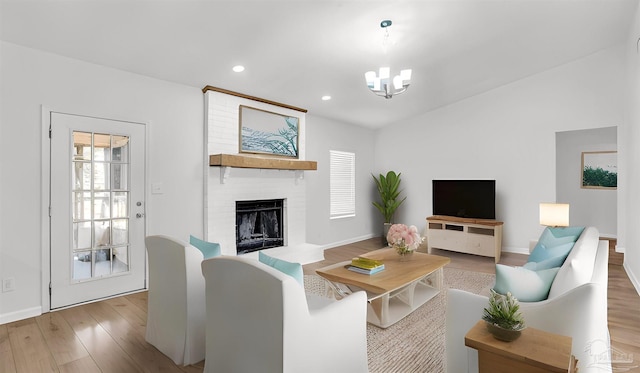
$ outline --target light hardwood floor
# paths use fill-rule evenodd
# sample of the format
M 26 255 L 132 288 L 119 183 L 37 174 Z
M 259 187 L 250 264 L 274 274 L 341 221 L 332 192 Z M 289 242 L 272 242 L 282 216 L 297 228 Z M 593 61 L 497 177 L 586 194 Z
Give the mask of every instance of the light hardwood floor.
M 187 367 L 179 367 L 144 340 L 147 304 L 146 292 L 142 292 L 71 308 L 8 324 L 0 325 L 0 373 L 19 372 L 118 372 L 203 372 L 203 362 Z M 609 264 L 609 326 L 614 350 L 620 356 L 633 359 L 633 365 L 640 365 L 640 298 L 620 265 Z M 313 274 L 316 268 L 351 258 L 382 246 L 380 237 L 326 250 L 324 261 L 303 266 L 305 274 Z M 450 267 L 489 273 L 494 273 L 494 259 L 438 250 L 435 254 L 451 257 Z M 527 260 L 525 255 L 503 253 L 501 263 L 511 265 L 521 265 Z M 640 368 L 634 368 L 628 372 L 640 372 Z

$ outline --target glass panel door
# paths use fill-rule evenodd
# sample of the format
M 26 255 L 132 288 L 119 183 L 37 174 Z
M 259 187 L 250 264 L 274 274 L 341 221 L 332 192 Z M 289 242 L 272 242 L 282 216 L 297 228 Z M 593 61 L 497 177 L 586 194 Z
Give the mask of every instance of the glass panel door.
M 125 136 L 86 132 L 73 131 L 72 184 L 71 198 L 73 202 L 72 231 L 73 242 L 72 247 L 73 255 L 72 280 L 79 281 L 129 272 L 129 232 L 128 228 L 130 195 L 128 188 L 129 172 L 129 137 Z

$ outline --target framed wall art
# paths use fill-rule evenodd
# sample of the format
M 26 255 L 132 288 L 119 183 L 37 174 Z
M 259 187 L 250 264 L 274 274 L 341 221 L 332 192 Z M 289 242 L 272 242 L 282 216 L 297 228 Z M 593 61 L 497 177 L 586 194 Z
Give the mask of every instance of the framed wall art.
M 617 189 L 617 151 L 595 151 L 593 152 L 582 152 L 581 173 L 581 188 L 590 189 Z
M 239 153 L 246 153 L 265 154 L 277 156 L 299 158 L 298 146 L 299 128 L 299 118 L 280 114 L 246 106 L 240 105 L 239 110 L 240 146 Z

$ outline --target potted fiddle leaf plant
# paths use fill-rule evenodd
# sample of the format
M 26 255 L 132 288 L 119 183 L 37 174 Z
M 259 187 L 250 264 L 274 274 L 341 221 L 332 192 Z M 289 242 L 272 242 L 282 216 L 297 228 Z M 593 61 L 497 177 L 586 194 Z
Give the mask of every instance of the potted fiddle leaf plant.
M 384 220 L 384 224 L 383 239 L 386 239 L 388 230 L 392 223 L 393 217 L 397 209 L 404 201 L 407 197 L 401 198 L 400 197 L 401 190 L 399 188 L 401 180 L 400 176 L 401 172 L 397 174 L 393 171 L 388 171 L 386 175 L 379 174 L 379 178 L 372 174 L 372 176 L 375 181 L 380 198 L 380 202 L 374 201 L 373 204 L 380 212 L 383 216 Z
M 500 294 L 491 289 L 489 300 L 489 306 L 484 309 L 482 318 L 486 323 L 488 330 L 496 339 L 509 342 L 518 338 L 525 327 L 525 322 L 521 312 L 518 300 L 509 292 L 505 295 Z

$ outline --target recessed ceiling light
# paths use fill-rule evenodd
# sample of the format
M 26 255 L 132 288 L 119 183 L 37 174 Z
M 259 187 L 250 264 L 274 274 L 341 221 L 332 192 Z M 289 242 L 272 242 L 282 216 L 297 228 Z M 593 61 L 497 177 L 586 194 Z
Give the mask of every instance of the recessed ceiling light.
M 232 68 L 234 72 L 241 72 L 245 70 L 245 67 L 241 65 L 237 65 Z
M 320 98 L 324 101 L 326 101 L 331 100 L 331 96 L 327 95 L 325 95 Z

